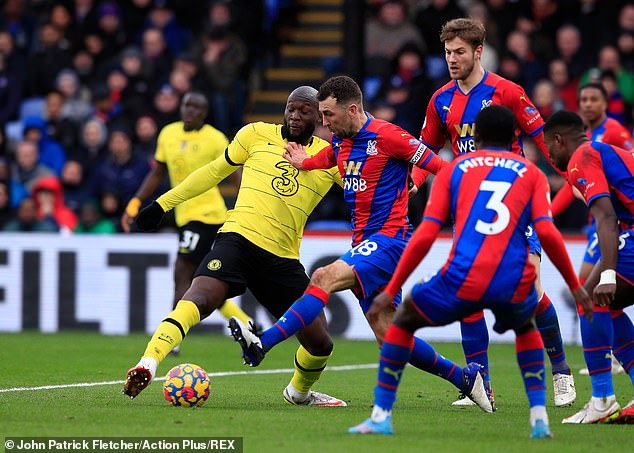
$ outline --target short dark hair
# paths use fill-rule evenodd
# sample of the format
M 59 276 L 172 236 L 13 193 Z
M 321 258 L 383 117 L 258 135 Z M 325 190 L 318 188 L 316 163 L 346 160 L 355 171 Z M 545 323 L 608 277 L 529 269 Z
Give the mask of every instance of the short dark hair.
M 607 102 L 608 98 L 608 94 L 605 88 L 601 83 L 593 82 L 589 82 L 579 88 L 579 95 L 584 90 L 588 88 L 596 89 L 600 91 L 603 97 Z
M 335 98 L 338 104 L 348 104 L 355 103 L 359 105 L 363 104 L 363 98 L 361 90 L 358 84 L 351 78 L 347 76 L 334 76 L 325 81 L 320 87 L 317 96 L 317 101 L 323 101 L 329 97 Z
M 560 110 L 552 115 L 546 122 L 543 131 L 545 135 L 552 132 L 577 132 L 584 133 L 585 127 L 581 117 L 574 112 L 567 110 Z
M 487 143 L 506 144 L 510 144 L 514 141 L 516 132 L 516 125 L 515 116 L 509 108 L 501 105 L 492 105 L 481 110 L 477 115 L 475 119 L 475 132 L 478 136 L 481 142 Z
M 440 41 L 444 43 L 457 37 L 462 39 L 471 44 L 473 49 L 476 49 L 478 46 L 483 45 L 486 35 L 486 30 L 483 24 L 476 20 L 471 18 L 458 18 L 446 22 L 442 27 L 440 35 Z

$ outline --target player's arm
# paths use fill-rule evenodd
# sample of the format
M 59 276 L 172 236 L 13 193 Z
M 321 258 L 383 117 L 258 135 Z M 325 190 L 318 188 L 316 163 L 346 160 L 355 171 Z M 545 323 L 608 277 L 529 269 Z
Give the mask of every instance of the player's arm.
M 584 289 L 580 284 L 569 256 L 560 232 L 555 226 L 551 215 L 549 199 L 549 186 L 545 175 L 533 166 L 535 178 L 531 203 L 531 218 L 543 249 L 561 274 L 577 302 L 583 307 L 585 316 L 590 320 L 592 316 L 592 302 Z
M 572 188 L 569 184 L 564 184 L 559 191 L 555 196 L 552 201 L 552 216 L 555 217 L 559 216 L 567 207 L 571 205 L 575 198 Z
M 124 231 L 128 233 L 132 224 L 138 213 L 141 206 L 156 190 L 166 175 L 168 170 L 166 164 L 155 159 L 155 166 L 147 175 L 133 198 L 128 203 L 121 219 L 121 224 Z
M 337 165 L 336 158 L 330 145 L 325 147 L 312 157 L 307 155 L 305 146 L 294 142 L 290 142 L 284 147 L 285 151 L 283 157 L 289 161 L 295 168 L 306 170 L 329 169 Z
M 439 152 L 446 140 L 446 128 L 439 115 L 435 105 L 436 97 L 433 96 L 427 107 L 425 120 L 420 132 L 420 142 L 435 154 Z M 414 166 L 411 174 L 412 182 L 417 189 L 421 187 L 429 175 L 437 173 L 439 169 L 435 172 L 430 169 L 422 168 L 418 166 Z M 444 164 L 440 163 L 441 169 Z M 446 162 L 440 158 L 441 162 Z M 432 167 L 435 164 L 431 163 Z
M 598 305 L 610 305 L 616 291 L 616 267 L 619 241 L 618 218 L 611 203 L 610 188 L 605 175 L 600 155 L 588 147 L 584 147 L 573 154 L 568 166 L 569 172 L 574 168 L 575 177 L 570 181 L 584 196 L 591 213 L 595 217 L 598 241 L 601 253 L 600 269 L 601 273 L 600 282 L 593 288 L 593 294 L 595 301 Z
M 389 283 L 379 295 L 375 297 L 370 308 L 367 313 L 368 320 L 377 319 L 381 312 L 390 305 L 404 283 L 429 251 L 449 215 L 450 201 L 448 177 L 442 177 L 450 172 L 446 170 L 438 175 L 434 182 L 421 224 L 417 228 L 406 246 L 393 275 Z

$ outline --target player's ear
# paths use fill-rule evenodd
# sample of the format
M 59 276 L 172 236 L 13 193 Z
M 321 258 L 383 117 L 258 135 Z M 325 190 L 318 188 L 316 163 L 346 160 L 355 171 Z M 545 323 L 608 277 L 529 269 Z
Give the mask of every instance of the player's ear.
M 483 49 L 483 45 L 479 45 L 475 48 L 474 53 L 474 55 L 476 59 L 480 59 L 482 55 Z

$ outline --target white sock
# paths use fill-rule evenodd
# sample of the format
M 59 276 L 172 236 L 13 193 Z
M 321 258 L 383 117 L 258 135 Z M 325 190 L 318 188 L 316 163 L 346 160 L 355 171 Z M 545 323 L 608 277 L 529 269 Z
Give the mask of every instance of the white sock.
M 391 416 L 392 412 L 391 410 L 386 410 L 376 405 L 374 405 L 371 417 L 371 420 L 376 423 L 379 423 L 384 421 L 387 417 Z
M 297 402 L 301 402 L 305 401 L 308 397 L 308 393 L 302 393 L 295 389 L 293 385 L 289 383 L 286 389 L 288 394 L 290 395 L 293 400 Z
M 540 405 L 538 406 L 534 406 L 530 408 L 530 422 L 531 426 L 534 426 L 537 420 L 543 420 L 547 426 L 549 424 L 547 412 L 545 406 Z
M 602 398 L 596 397 L 592 397 L 591 401 L 594 408 L 599 411 L 604 411 L 608 409 L 616 400 L 615 395 L 609 395 L 611 396 L 601 397 Z
M 158 366 L 158 362 L 152 357 L 147 356 L 149 357 L 142 357 L 137 366 L 140 366 L 147 369 L 151 371 L 152 377 L 152 381 L 156 376 L 156 371 Z

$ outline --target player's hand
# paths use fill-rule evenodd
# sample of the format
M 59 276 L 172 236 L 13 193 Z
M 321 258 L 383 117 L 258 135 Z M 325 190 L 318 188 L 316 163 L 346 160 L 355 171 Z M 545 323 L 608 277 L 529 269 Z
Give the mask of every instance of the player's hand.
M 294 142 L 289 142 L 284 147 L 285 151 L 283 157 L 289 161 L 294 167 L 301 170 L 302 168 L 302 163 L 308 156 L 304 146 Z
M 157 230 L 162 220 L 165 213 L 160 205 L 154 200 L 150 205 L 146 207 L 141 210 L 136 218 L 136 222 L 139 230 L 144 231 L 153 231 Z
M 125 233 L 129 233 L 134 219 L 138 216 L 139 209 L 142 203 L 138 197 L 133 197 L 128 203 L 126 207 L 125 211 L 121 218 L 121 225 Z
M 605 283 L 601 284 L 597 284 L 594 289 L 593 293 L 594 299 L 598 306 L 609 306 L 613 301 L 617 286 L 616 283 Z
M 408 178 L 408 198 L 410 199 L 414 197 L 417 193 L 418 192 L 418 188 L 414 182 L 410 175 Z
M 378 321 L 380 314 L 392 305 L 394 298 L 389 294 L 385 292 L 380 292 L 373 300 L 369 310 L 366 314 L 367 318 L 371 325 L 374 322 Z
M 592 321 L 593 306 L 593 302 L 592 300 L 583 286 L 580 286 L 578 289 L 572 292 L 574 298 L 577 303 L 582 307 L 584 312 L 584 316 L 588 321 Z

